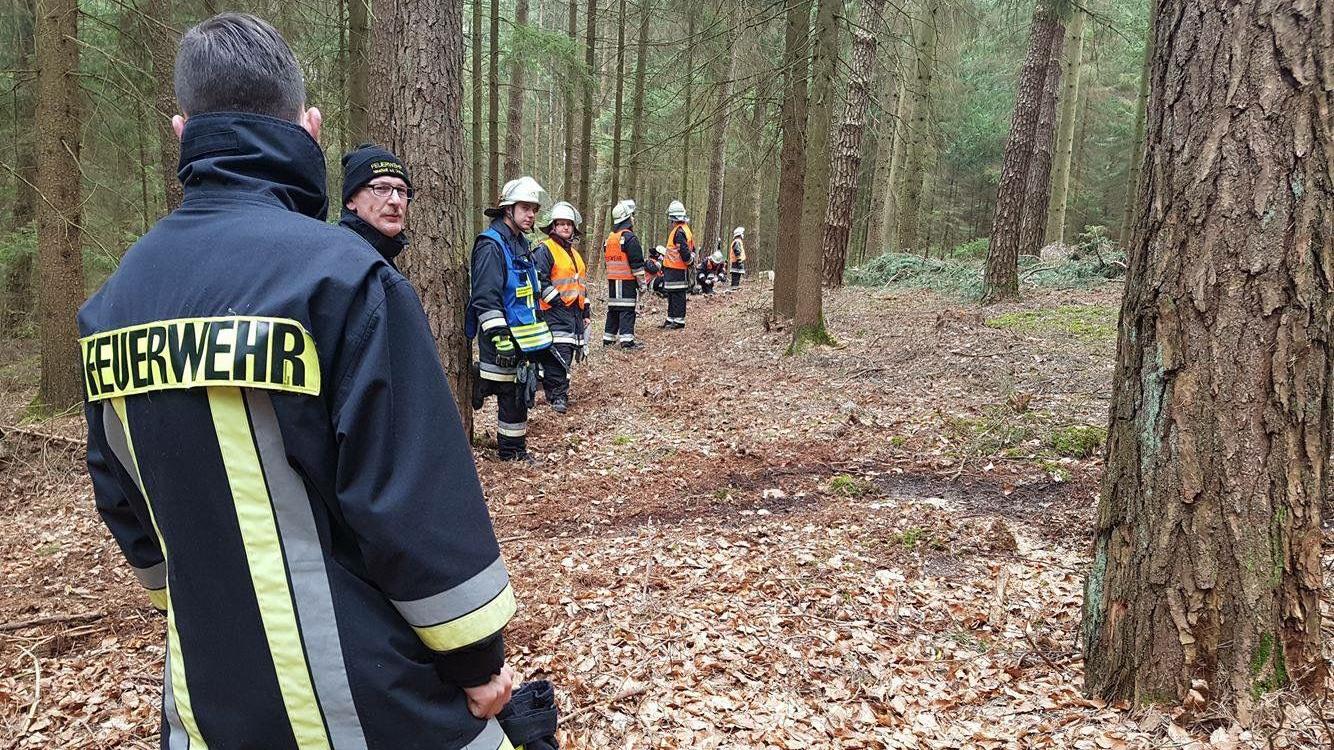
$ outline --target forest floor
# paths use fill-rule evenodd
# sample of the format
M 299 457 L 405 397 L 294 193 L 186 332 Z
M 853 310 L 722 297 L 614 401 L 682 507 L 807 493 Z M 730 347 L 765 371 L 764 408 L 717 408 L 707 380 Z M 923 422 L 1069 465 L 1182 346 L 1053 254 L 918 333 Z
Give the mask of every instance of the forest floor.
M 531 416 L 530 446 L 540 461 L 516 471 L 479 447 L 479 468 L 521 607 L 507 634 L 512 662 L 527 679 L 546 675 L 558 686 L 564 748 L 1139 748 L 1332 747 L 1334 714 L 1282 693 L 1269 695 L 1248 730 L 1204 707 L 1135 710 L 1085 698 L 1076 639 L 1110 389 L 1119 288 L 1034 293 L 1021 303 L 984 309 L 924 292 L 850 288 L 827 295 L 827 324 L 840 345 L 784 358 L 790 332 L 767 329 L 768 290 L 754 283 L 739 293 L 692 299 L 685 332 L 657 331 L 664 304 L 656 299 L 640 320 L 645 352 L 599 351 L 577 372 L 570 413 L 561 417 L 540 404 Z M 156 748 L 164 630 L 96 518 L 82 465 L 81 420 L 76 416 L 10 430 L 0 452 L 0 748 Z M 33 351 L 11 343 L 0 378 L 0 424 L 13 424 L 32 391 Z M 1334 641 L 1334 603 L 1325 601 L 1326 645 Z M 478 416 L 479 433 L 495 424 L 493 405 Z M 1334 582 L 1334 550 L 1326 549 L 1327 591 Z M 23 627 L 21 621 L 53 616 L 69 619 Z

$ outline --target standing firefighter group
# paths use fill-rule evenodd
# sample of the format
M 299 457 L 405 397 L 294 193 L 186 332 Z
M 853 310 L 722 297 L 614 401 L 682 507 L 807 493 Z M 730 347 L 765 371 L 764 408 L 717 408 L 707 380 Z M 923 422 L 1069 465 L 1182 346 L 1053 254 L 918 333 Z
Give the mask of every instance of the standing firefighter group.
M 588 356 L 591 315 L 587 286 L 587 266 L 578 248 L 582 218 L 576 207 L 564 200 L 555 204 L 541 229 L 547 238 L 533 245 L 526 237 L 535 228 L 547 195 L 534 178 L 525 176 L 506 183 L 495 205 L 484 210 L 491 223 L 476 239 L 472 251 L 471 294 L 466 313 L 466 336 L 478 339 L 479 360 L 474 366 L 473 406 L 480 409 L 488 396 L 496 397 L 498 457 L 503 461 L 530 461 L 526 446 L 529 409 L 534 405 L 539 384 L 555 413 L 568 411 L 571 367 Z M 624 198 L 611 209 L 612 228 L 603 245 L 607 282 L 607 306 L 602 345 L 631 350 L 643 348 L 634 333 L 641 296 L 657 285 L 668 299 L 663 329 L 685 329 L 687 296 L 692 287 L 691 271 L 698 252 L 684 204 L 673 200 L 666 211 L 670 224 L 666 245 L 657 247 L 649 259 L 635 230 L 636 201 Z M 728 270 L 718 250 L 695 268 L 695 284 L 708 294 Z M 735 229 L 728 256 L 732 287 L 739 287 L 745 272 L 744 227 Z

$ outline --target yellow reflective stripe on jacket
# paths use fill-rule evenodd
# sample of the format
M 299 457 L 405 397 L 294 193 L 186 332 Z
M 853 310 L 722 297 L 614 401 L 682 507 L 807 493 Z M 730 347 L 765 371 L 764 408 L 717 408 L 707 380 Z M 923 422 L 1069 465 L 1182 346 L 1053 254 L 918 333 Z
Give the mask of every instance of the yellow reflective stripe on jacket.
M 276 521 L 240 388 L 209 388 L 208 395 L 215 429 L 232 495 L 246 559 L 280 690 L 297 745 L 302 748 L 326 748 L 330 746 L 321 711 L 317 702 L 298 625 Z
M 552 339 L 549 327 L 545 322 L 541 321 L 536 323 L 510 327 L 510 333 L 521 350 L 528 351 L 550 345 Z
M 80 339 L 85 390 L 90 402 L 154 391 L 208 386 L 241 386 L 319 395 L 321 387 L 320 366 L 312 337 L 298 321 L 249 315 L 165 320 L 93 334 Z
M 511 585 L 507 585 L 494 599 L 466 615 L 445 623 L 426 627 L 413 627 L 414 631 L 429 648 L 441 652 L 448 652 L 474 644 L 491 636 L 503 628 L 513 616 L 517 608 Z

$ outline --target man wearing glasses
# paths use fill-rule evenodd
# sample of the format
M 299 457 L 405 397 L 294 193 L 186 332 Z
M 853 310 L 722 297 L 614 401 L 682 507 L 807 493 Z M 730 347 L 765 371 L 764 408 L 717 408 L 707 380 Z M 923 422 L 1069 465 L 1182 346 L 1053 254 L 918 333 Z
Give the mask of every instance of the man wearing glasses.
M 389 264 L 397 269 L 394 259 L 410 242 L 404 229 L 413 191 L 406 167 L 394 154 L 376 145 L 367 143 L 344 155 L 342 162 L 344 177 L 342 198 L 344 207 L 339 223 L 365 239 Z

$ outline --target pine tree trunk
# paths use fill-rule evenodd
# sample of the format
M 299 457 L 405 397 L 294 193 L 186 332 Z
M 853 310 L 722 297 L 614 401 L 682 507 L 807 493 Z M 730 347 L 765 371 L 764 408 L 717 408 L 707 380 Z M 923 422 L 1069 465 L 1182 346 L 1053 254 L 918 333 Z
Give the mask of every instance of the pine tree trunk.
M 861 143 L 865 128 L 866 112 L 870 97 L 870 82 L 876 63 L 877 41 L 871 30 L 880 27 L 880 11 L 885 0 L 863 0 L 858 22 L 854 27 L 851 67 L 847 100 L 841 124 L 833 146 L 828 205 L 824 222 L 822 250 L 824 283 L 833 287 L 842 287 L 853 210 L 861 164 Z
M 487 191 L 488 203 L 495 202 L 502 184 L 500 177 L 500 155 L 501 145 L 499 133 L 500 41 L 499 0 L 490 0 L 489 33 L 488 98 L 488 187 Z M 507 175 L 506 180 L 513 179 Z
M 879 81 L 879 98 L 880 108 L 877 125 L 877 151 L 871 186 L 871 200 L 868 219 L 867 242 L 868 255 L 878 256 L 888 250 L 888 234 L 893 184 L 891 174 L 898 124 L 897 116 L 900 105 L 901 82 L 897 73 L 897 44 L 892 36 L 886 42 L 886 61 L 880 66 Z
M 504 160 L 505 179 L 513 179 L 521 174 L 521 163 L 523 140 L 523 109 L 525 90 L 525 66 L 521 55 L 516 51 L 511 55 L 510 76 L 508 83 L 507 124 Z M 517 0 L 515 10 L 514 23 L 516 32 L 528 23 L 529 9 L 529 0 Z
M 577 146 L 578 136 L 576 129 L 576 106 L 574 81 L 567 78 L 564 94 L 564 118 L 565 144 L 564 165 L 562 179 L 562 191 L 567 200 L 575 198 L 578 193 L 574 180 L 579 153 Z M 577 44 L 577 35 L 578 5 L 577 0 L 570 0 L 568 4 L 568 34 L 572 45 Z M 582 212 L 587 211 L 588 207 L 580 205 L 577 209 Z
M 463 65 L 462 0 L 385 0 L 378 6 L 373 44 L 378 53 L 372 58 L 377 84 L 371 102 L 374 138 L 404 158 L 416 186 L 428 198 L 414 203 L 411 217 L 412 245 L 398 263 L 420 296 L 467 433 L 472 431 L 470 342 L 464 332 L 464 314 L 469 295 L 470 251 L 463 153 L 464 137 L 461 120 Z
M 1155 18 L 1151 13 L 1145 45 L 1144 60 L 1137 103 L 1133 148 L 1127 175 L 1122 223 L 1118 236 L 1118 244 L 1124 247 L 1129 242 L 1136 218 L 1137 199 L 1144 158 L 1145 140 L 1145 120 L 1149 89 L 1149 79 L 1155 33 Z
M 179 207 L 183 197 L 183 188 L 178 177 L 180 142 L 171 125 L 171 117 L 180 111 L 175 101 L 173 87 L 174 65 L 178 34 L 172 25 L 173 7 L 171 0 L 149 0 L 144 10 L 144 22 L 147 33 L 147 41 L 153 69 L 154 101 L 152 130 L 156 132 L 158 144 L 160 173 L 165 201 L 165 208 L 168 213 Z
M 812 53 L 809 116 L 807 126 L 807 153 L 801 229 L 802 242 L 799 250 L 797 268 L 797 293 L 792 351 L 799 352 L 808 344 L 825 341 L 822 304 L 822 285 L 823 249 L 821 241 L 825 214 L 828 208 L 830 165 L 830 133 L 834 102 L 836 98 L 835 83 L 839 61 L 838 21 L 836 15 L 842 7 L 841 0 L 818 0 Z
M 931 148 L 931 133 L 936 124 L 931 121 L 931 97 L 934 81 L 941 6 L 940 0 L 927 0 L 922 20 L 914 36 L 916 44 L 916 75 L 914 85 L 914 104 L 911 125 L 905 139 L 905 158 L 902 193 L 896 204 L 908 208 L 898 214 L 896 246 L 900 252 L 921 252 L 919 234 L 923 203 L 923 185 L 926 173 L 926 164 Z
M 580 143 L 579 188 L 579 208 L 585 221 L 580 231 L 587 232 L 588 219 L 594 212 L 589 202 L 590 196 L 590 175 L 592 156 L 593 90 L 596 68 L 597 0 L 587 0 L 586 29 L 585 66 L 587 74 L 583 89 L 583 116 Z
M 1019 251 L 1021 255 L 1036 256 L 1040 254 L 1042 240 L 1046 233 L 1046 224 L 1051 195 L 1051 177 L 1058 105 L 1065 36 L 1065 28 L 1059 22 L 1052 38 L 1048 68 L 1044 78 L 1044 89 L 1034 134 L 1033 150 L 1029 166 L 1029 175 L 1025 183 L 1025 192 Z
M 625 51 L 626 0 L 620 0 L 618 9 L 617 38 L 617 60 L 613 117 L 613 149 L 611 175 L 610 199 L 613 203 L 622 199 L 620 178 L 622 159 L 622 124 L 624 85 Z
M 1050 0 L 1037 0 L 1032 22 L 1028 52 L 1020 72 L 1017 95 L 998 188 L 985 272 L 983 297 L 986 302 L 1017 298 L 1019 293 L 1017 263 L 1025 199 L 1036 126 L 1052 44 L 1057 25 L 1057 19 Z
M 890 161 L 890 171 L 887 183 L 886 199 L 884 207 L 885 240 L 890 250 L 899 251 L 897 240 L 903 189 L 903 167 L 907 151 L 908 132 L 916 102 L 915 95 L 906 85 L 906 81 L 901 81 L 898 87 L 898 108 Z
M 482 0 L 472 0 L 470 61 L 471 67 L 471 183 L 473 222 L 474 232 L 484 230 L 485 218 L 481 212 L 492 197 L 485 194 L 484 176 L 487 165 L 482 131 L 483 111 L 483 90 L 484 86 L 482 57 L 483 43 L 482 25 L 483 21 Z M 355 3 L 361 0 L 350 0 Z
M 1145 173 L 1140 187 L 1121 320 L 1106 466 L 1097 523 L 1093 565 L 1086 580 L 1082 635 L 1089 693 L 1113 699 L 1176 704 L 1195 685 L 1216 711 L 1247 720 L 1259 694 L 1291 685 L 1313 693 L 1322 691 L 1326 672 L 1320 641 L 1321 542 L 1320 505 L 1326 493 L 1334 394 L 1330 350 L 1334 327 L 1331 160 L 1334 150 L 1326 119 L 1332 101 L 1327 76 L 1332 34 L 1330 15 L 1309 4 L 1279 0 L 1222 6 L 1198 0 L 1161 0 L 1152 48 Z
M 714 128 L 710 153 L 706 218 L 700 237 L 702 246 L 707 254 L 717 247 L 725 233 L 723 222 L 723 211 L 726 169 L 726 155 L 727 135 L 732 115 L 733 106 L 730 101 L 733 87 L 733 79 L 742 45 L 734 33 L 728 33 L 723 39 L 729 50 L 725 56 L 726 64 L 717 83 Z M 729 4 L 721 11 L 724 23 L 735 26 L 741 9 Z
M 31 125 L 35 121 L 36 81 L 30 79 L 26 85 L 16 86 L 13 91 L 14 140 L 15 185 L 8 226 L 9 232 L 18 231 L 33 221 L 36 209 L 34 187 L 37 181 L 37 146 Z M 34 254 L 26 252 L 14 255 L 0 283 L 0 327 L 15 333 L 30 316 L 33 308 Z M 16 60 L 20 68 L 36 70 L 34 32 L 34 8 L 29 0 L 15 7 Z
M 1066 37 L 1066 48 L 1062 67 L 1064 84 L 1060 104 L 1060 112 L 1052 177 L 1052 193 L 1046 225 L 1045 243 L 1065 242 L 1065 228 L 1074 140 L 1075 117 L 1081 92 L 1080 81 L 1082 64 L 1086 14 L 1083 10 L 1075 8 Z
M 348 127 L 351 143 L 359 144 L 369 136 L 368 124 L 370 53 L 369 49 L 370 35 L 370 0 L 349 0 L 348 48 L 350 61 L 348 80 Z
M 685 130 L 683 135 L 680 201 L 689 206 L 689 182 L 691 147 L 691 142 L 693 131 L 694 116 L 692 99 L 694 78 L 694 55 L 688 54 L 686 61 L 687 67 L 685 89 L 685 97 L 683 118 L 685 122 Z M 696 15 L 692 8 L 689 12 L 687 36 L 688 44 L 694 44 L 694 40 L 696 25 Z
M 781 111 L 782 140 L 778 187 L 777 217 L 778 227 L 774 242 L 774 287 L 773 294 L 774 314 L 785 317 L 795 317 L 796 309 L 798 264 L 802 239 L 802 208 L 804 201 L 804 175 L 807 149 L 809 58 L 806 50 L 809 44 L 812 0 L 795 0 L 787 8 L 782 77 L 783 81 L 783 99 Z
M 629 194 L 639 201 L 643 189 L 642 174 L 643 170 L 645 141 L 644 134 L 644 110 L 650 19 L 653 8 L 652 0 L 640 0 L 639 16 L 640 20 L 635 71 L 635 93 L 632 106 L 632 130 L 630 152 L 630 167 Z
M 42 197 L 37 207 L 38 259 L 38 318 L 41 362 L 39 388 L 35 404 L 44 411 L 62 411 L 82 401 L 83 391 L 79 371 L 77 311 L 85 296 L 81 241 L 81 190 L 79 165 L 81 112 L 79 100 L 77 26 L 79 12 L 76 0 L 40 0 L 36 3 L 35 48 L 38 71 L 38 92 L 35 121 L 38 137 L 37 191 Z

